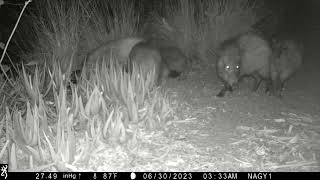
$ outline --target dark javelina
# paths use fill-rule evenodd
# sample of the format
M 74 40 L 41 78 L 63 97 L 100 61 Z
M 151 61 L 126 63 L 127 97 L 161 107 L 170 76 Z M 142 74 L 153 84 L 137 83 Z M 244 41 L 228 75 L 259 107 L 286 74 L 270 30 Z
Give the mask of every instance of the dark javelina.
M 154 79 L 155 77 L 154 82 L 156 86 L 160 85 L 162 82 L 163 78 L 167 76 L 168 75 L 168 71 L 166 65 L 162 63 L 161 56 L 158 49 L 145 42 L 141 42 L 137 44 L 132 48 L 132 49 L 129 56 L 130 57 L 129 70 L 130 71 L 132 71 L 133 64 L 137 65 L 137 67 L 141 68 L 142 72 L 146 74 L 153 71 L 154 69 Z
M 146 41 L 151 45 L 151 46 L 156 48 L 159 49 L 159 50 L 162 60 L 167 67 L 169 71 L 168 77 L 175 78 L 182 74 L 187 70 L 188 66 L 188 60 L 187 56 L 183 53 L 181 49 L 173 45 L 175 43 L 170 42 L 170 41 L 159 38 L 151 38 Z
M 129 57 L 129 55 L 133 47 L 140 42 L 144 41 L 144 39 L 136 37 L 127 37 L 129 38 L 125 38 L 114 40 L 109 41 L 100 46 L 92 51 L 88 54 L 86 59 L 84 62 L 85 67 L 90 69 L 94 69 L 96 65 L 96 62 L 101 63 L 103 59 L 107 60 L 111 57 L 115 58 L 119 63 L 119 64 L 123 66 L 127 65 Z
M 185 55 L 179 48 L 171 46 L 172 47 L 168 46 L 169 47 L 160 47 L 159 49 L 161 56 L 162 60 L 167 66 L 169 71 L 170 71 L 168 76 L 174 78 L 175 78 L 181 75 L 187 68 L 187 58 Z
M 273 87 L 273 93 L 277 96 L 281 97 L 281 94 L 284 87 L 284 83 L 299 69 L 302 64 L 303 49 L 302 45 L 292 40 L 276 40 L 272 42 L 273 56 L 271 66 L 271 76 Z
M 217 95 L 219 97 L 223 97 L 227 91 L 232 91 L 233 87 L 237 85 L 240 79 L 246 76 L 250 76 L 254 78 L 255 82 L 254 86 L 253 91 L 257 90 L 262 80 L 266 80 L 268 88 L 270 85 L 270 63 L 272 52 L 271 48 L 268 42 L 258 35 L 254 33 L 249 32 L 238 36 L 232 39 L 224 41 L 220 47 L 219 56 L 216 67 L 218 76 L 225 85 Z

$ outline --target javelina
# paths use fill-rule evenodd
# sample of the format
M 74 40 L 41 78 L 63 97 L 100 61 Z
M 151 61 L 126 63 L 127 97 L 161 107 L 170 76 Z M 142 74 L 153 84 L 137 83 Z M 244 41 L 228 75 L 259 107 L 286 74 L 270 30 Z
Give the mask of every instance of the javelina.
M 284 87 L 285 82 L 297 71 L 302 64 L 303 49 L 302 45 L 292 40 L 274 40 L 272 44 L 273 54 L 273 56 L 271 64 L 271 76 L 273 88 L 273 93 L 277 96 L 281 97 L 281 94 Z
M 156 86 L 160 85 L 164 77 L 167 76 L 168 72 L 167 66 L 162 62 L 161 57 L 161 56 L 158 49 L 153 47 L 149 44 L 145 42 L 141 42 L 137 44 L 132 48 L 132 49 L 129 56 L 130 57 L 129 70 L 130 71 L 132 71 L 133 64 L 137 65 L 137 67 L 141 68 L 142 72 L 146 74 L 143 75 L 146 75 L 154 70 L 154 82 Z
M 187 68 L 187 58 L 185 55 L 179 48 L 171 46 L 167 46 L 169 47 L 160 47 L 159 49 L 162 60 L 166 65 L 169 71 L 169 75 L 167 76 L 174 78 L 180 76 Z
M 249 76 L 253 77 L 255 81 L 253 91 L 257 90 L 262 80 L 266 80 L 268 88 L 271 84 L 270 79 L 270 63 L 272 52 L 271 48 L 268 42 L 260 36 L 254 33 L 249 32 L 223 42 L 218 53 L 219 57 L 217 61 L 217 71 L 218 77 L 224 82 L 224 86 L 221 90 L 217 95 L 219 97 L 223 97 L 227 91 L 232 91 L 234 86 L 238 84 L 239 80 L 244 77 Z
M 186 71 L 188 67 L 188 60 L 187 56 L 183 53 L 181 49 L 175 46 L 174 43 L 164 39 L 158 38 L 151 38 L 147 40 L 148 44 L 153 47 L 158 49 L 160 53 L 162 60 L 167 67 L 169 71 L 169 72 L 168 76 L 174 78 L 178 77 Z
M 83 62 L 85 67 L 90 69 L 94 69 L 94 66 L 95 68 L 97 62 L 101 63 L 103 59 L 107 60 L 111 57 L 115 58 L 119 63 L 119 64 L 123 66 L 127 65 L 129 57 L 129 55 L 133 47 L 140 42 L 144 41 L 144 39 L 136 37 L 127 37 L 129 38 L 125 38 L 114 40 L 109 41 L 100 46 L 89 53 L 88 54 L 86 60 Z

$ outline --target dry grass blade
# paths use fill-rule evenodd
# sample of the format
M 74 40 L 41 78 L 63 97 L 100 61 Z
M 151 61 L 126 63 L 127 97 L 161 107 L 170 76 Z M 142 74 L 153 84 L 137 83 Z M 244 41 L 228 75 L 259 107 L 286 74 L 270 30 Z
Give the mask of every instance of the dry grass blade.
M 277 169 L 286 168 L 291 168 L 302 167 L 309 166 L 313 166 L 317 165 L 317 162 L 315 161 L 312 161 L 308 162 L 302 162 L 292 163 L 284 165 L 278 165 L 270 166 L 266 167 L 269 168 L 273 170 Z
M 10 169 L 8 170 L 14 170 L 18 168 L 18 167 L 17 163 L 18 164 L 17 160 L 16 151 L 16 147 L 15 143 L 12 143 L 11 147 L 10 148 L 9 159 L 10 167 L 9 165 Z
M 71 111 L 75 117 L 76 116 L 79 114 L 80 108 L 81 104 L 80 106 L 80 98 L 82 97 L 79 97 L 77 92 L 78 92 L 76 88 L 74 86 L 70 87 L 72 88 L 72 94 L 71 107 Z
M 2 119 L 0 122 L 0 137 L 1 137 L 3 130 L 3 129 L 5 122 L 6 119 L 4 115 Z M 0 107 L 0 109 L 1 109 L 1 108 Z
M 8 107 L 6 105 L 6 112 L 5 116 L 6 122 L 6 137 L 8 140 L 10 136 L 8 135 L 10 135 L 9 132 L 9 123 L 11 123 L 12 121 L 11 115 Z M 13 122 L 13 123 L 18 124 L 14 122 Z
M 40 126 L 39 126 L 41 130 L 48 131 L 48 126 L 47 107 L 42 97 L 40 95 L 39 98 L 38 102 L 39 102 L 37 110 L 35 113 L 37 113 L 39 120 Z M 39 131 L 38 132 L 39 134 Z
M 84 110 L 85 110 L 85 114 L 90 117 L 94 116 L 94 115 L 98 114 L 103 107 L 100 106 L 106 106 L 103 104 L 105 104 L 100 92 L 97 86 L 95 86 L 95 87 L 89 98 Z
M 49 147 L 49 151 L 51 156 L 51 159 L 55 161 L 56 159 L 57 161 L 57 156 L 58 158 L 57 154 L 54 149 L 51 142 L 50 141 L 48 137 L 44 131 L 43 134 L 47 143 Z
M 108 132 L 109 128 L 111 128 L 110 126 L 113 116 L 115 109 L 112 109 L 112 110 L 108 116 L 108 118 L 103 127 L 103 132 L 102 130 L 103 136 L 106 140 L 108 137 Z
M 0 159 L 2 159 L 2 157 L 6 149 L 9 144 L 9 140 L 6 140 L 6 142 L 0 152 Z
M 23 76 L 24 86 L 26 90 L 27 94 L 31 100 L 32 104 L 35 104 L 37 99 L 38 99 L 37 93 L 35 89 L 35 88 L 39 88 L 38 87 L 34 87 L 30 76 L 27 76 L 27 74 L 25 70 L 24 66 L 22 66 L 22 72 Z

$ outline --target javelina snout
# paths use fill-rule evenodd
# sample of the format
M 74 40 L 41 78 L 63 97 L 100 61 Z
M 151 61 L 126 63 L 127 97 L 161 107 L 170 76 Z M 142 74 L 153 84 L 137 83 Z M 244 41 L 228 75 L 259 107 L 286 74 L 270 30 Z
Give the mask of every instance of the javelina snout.
M 220 78 L 224 85 L 224 88 L 219 92 L 218 97 L 222 97 L 225 95 L 226 91 L 233 91 L 233 87 L 234 89 L 238 84 L 239 79 L 240 75 L 240 62 L 241 64 L 240 49 L 236 46 L 232 44 L 231 45 L 224 47 L 223 48 L 220 53 L 220 57 L 218 59 L 216 68 L 217 68 L 218 77 Z
M 238 65 L 235 66 L 227 65 L 223 68 L 225 68 L 225 74 L 224 72 L 225 77 L 224 80 L 225 78 L 227 82 L 231 87 L 235 87 L 238 83 L 239 77 L 240 71 L 239 73 L 240 66 Z

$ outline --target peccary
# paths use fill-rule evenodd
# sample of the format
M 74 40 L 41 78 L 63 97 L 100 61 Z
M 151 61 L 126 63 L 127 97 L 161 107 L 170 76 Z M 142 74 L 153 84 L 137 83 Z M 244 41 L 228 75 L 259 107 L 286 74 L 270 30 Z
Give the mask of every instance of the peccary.
M 167 67 L 169 71 L 168 77 L 174 78 L 178 77 L 185 72 L 188 68 L 188 57 L 183 53 L 181 49 L 176 46 L 174 42 L 171 42 L 168 40 L 163 39 L 159 38 L 150 38 L 146 40 L 150 46 L 151 46 L 158 49 L 160 53 L 162 60 Z
M 179 76 L 184 72 L 186 71 L 187 67 L 187 58 L 183 52 L 178 48 L 173 46 L 169 46 L 167 47 L 160 47 L 159 49 L 162 60 L 167 66 L 167 67 L 169 71 L 169 77 L 175 78 Z
M 142 72 L 146 74 L 143 75 L 147 75 L 147 73 L 152 72 L 154 69 L 154 82 L 156 86 L 161 85 L 161 84 L 166 76 L 168 76 L 169 71 L 168 70 L 166 64 L 163 63 L 160 53 L 158 49 L 145 42 L 141 42 L 137 44 L 132 48 L 132 49 L 129 56 L 130 57 L 129 70 L 130 71 L 132 71 L 132 68 L 134 64 L 138 66 L 137 67 L 141 68 Z
M 275 95 L 281 97 L 285 82 L 299 69 L 302 64 L 303 52 L 303 48 L 301 44 L 293 40 L 290 40 L 286 39 L 282 40 L 276 39 L 277 40 L 273 40 L 272 45 L 273 55 L 271 65 L 271 73 L 272 85 L 273 89 L 272 90 Z
M 272 50 L 268 41 L 263 38 L 259 35 L 252 32 L 247 32 L 249 33 L 242 34 L 234 38 L 227 40 L 222 43 L 218 52 L 219 57 L 216 65 L 218 77 L 221 79 L 224 84 L 224 86 L 221 90 L 217 95 L 219 97 L 223 97 L 227 91 L 232 92 L 234 87 L 238 85 L 239 80 L 245 77 L 249 76 L 253 77 L 255 81 L 254 86 L 252 90 L 256 91 L 263 80 L 266 82 L 268 89 L 271 85 L 270 76 L 270 63 L 272 55 Z
M 104 60 L 109 60 L 111 57 L 118 61 L 120 65 L 125 66 L 127 65 L 129 57 L 129 55 L 133 47 L 140 42 L 144 41 L 144 39 L 136 37 L 127 37 L 129 38 L 125 38 L 114 40 L 109 41 L 100 46 L 89 53 L 88 54 L 86 60 L 82 63 L 85 67 L 93 70 L 98 62 L 99 64 Z

